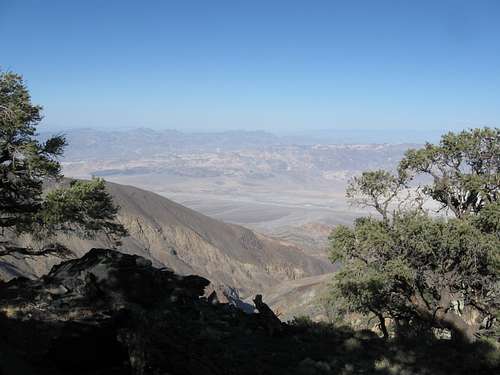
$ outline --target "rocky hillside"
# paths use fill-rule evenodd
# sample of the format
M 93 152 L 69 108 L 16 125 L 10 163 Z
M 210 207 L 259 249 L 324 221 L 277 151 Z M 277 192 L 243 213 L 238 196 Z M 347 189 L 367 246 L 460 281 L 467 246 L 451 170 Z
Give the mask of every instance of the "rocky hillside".
M 257 292 L 281 282 L 331 272 L 333 268 L 328 262 L 305 254 L 292 245 L 263 236 L 241 226 L 229 224 L 205 216 L 156 194 L 132 187 L 109 183 L 108 188 L 116 203 L 120 206 L 119 219 L 129 231 L 130 236 L 124 239 L 120 251 L 144 256 L 158 266 L 167 266 L 181 274 L 197 274 L 208 278 L 214 282 L 235 288 L 244 296 Z M 0 266 L 4 278 L 27 274 L 40 275 L 45 273 L 60 260 L 49 258 L 26 260 L 4 257 Z M 78 239 L 74 237 L 60 236 L 57 240 L 73 250 L 77 256 L 84 255 L 91 247 L 109 247 L 110 243 L 106 238 L 100 237 L 94 241 Z
M 49 274 L 37 280 L 17 279 L 0 284 L 0 371 L 1 375 L 160 375 L 259 375 L 290 374 L 294 375 L 373 374 L 443 375 L 448 374 L 492 374 L 500 371 L 498 353 L 483 343 L 459 349 L 444 341 L 403 343 L 385 342 L 370 331 L 355 332 L 348 329 L 301 321 L 285 324 L 272 320 L 263 312 L 247 314 L 229 304 L 221 304 L 211 297 L 203 297 L 208 280 L 198 276 L 179 276 L 170 271 L 154 268 L 148 259 L 103 249 L 93 249 L 80 259 L 71 260 L 53 268 Z

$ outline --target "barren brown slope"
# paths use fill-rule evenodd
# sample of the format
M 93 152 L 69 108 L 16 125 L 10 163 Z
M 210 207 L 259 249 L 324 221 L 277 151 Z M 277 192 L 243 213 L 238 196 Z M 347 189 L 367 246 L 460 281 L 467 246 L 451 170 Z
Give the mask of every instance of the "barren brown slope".
M 327 262 L 306 255 L 294 246 L 263 236 L 241 226 L 229 224 L 208 217 L 156 194 L 133 187 L 109 183 L 108 187 L 116 203 L 120 206 L 119 219 L 129 231 L 130 236 L 124 239 L 120 251 L 142 255 L 151 259 L 158 265 L 164 265 L 179 273 L 186 274 L 191 273 L 204 276 L 214 282 L 237 288 L 243 296 L 252 293 L 257 292 L 286 280 L 291 280 L 331 272 L 333 267 Z M 108 247 L 109 243 L 103 238 L 92 241 L 79 239 L 72 237 L 61 236 L 58 240 L 74 250 L 79 257 L 93 247 Z M 25 271 L 29 266 L 33 274 L 45 273 L 51 265 L 58 261 L 51 259 L 40 259 L 24 262 L 2 259 Z M 13 274 L 12 270 L 8 271 L 4 267 L 4 274 Z

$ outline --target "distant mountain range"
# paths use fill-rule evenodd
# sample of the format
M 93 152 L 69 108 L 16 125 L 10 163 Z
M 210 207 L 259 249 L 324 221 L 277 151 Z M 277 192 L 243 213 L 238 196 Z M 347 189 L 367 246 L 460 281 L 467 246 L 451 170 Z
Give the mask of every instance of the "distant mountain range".
M 147 157 L 174 152 L 214 152 L 220 149 L 227 151 L 283 144 L 282 139 L 270 133 L 259 131 L 234 131 L 215 133 L 185 133 L 175 130 L 155 130 L 142 128 L 120 131 L 104 131 L 89 128 L 85 129 L 70 129 L 59 132 L 66 136 L 70 145 L 65 154 L 65 160 L 71 160 L 85 158 L 89 160 L 108 158 L 132 158 L 136 156 Z M 45 132 L 40 134 L 41 138 L 45 138 L 54 133 Z
M 237 130 L 215 131 L 180 131 L 173 128 L 167 129 L 153 129 L 145 127 L 129 128 L 111 128 L 105 126 L 96 128 L 60 128 L 42 127 L 42 136 L 57 133 L 66 133 L 70 139 L 80 138 L 84 140 L 91 139 L 96 136 L 102 137 L 99 141 L 126 140 L 132 140 L 135 136 L 137 142 L 161 142 L 176 149 L 189 148 L 199 149 L 200 147 L 224 147 L 232 149 L 239 149 L 243 147 L 257 147 L 263 145 L 302 145 L 325 144 L 404 144 L 409 143 L 416 144 L 437 141 L 446 130 L 442 129 L 434 130 L 415 128 L 386 129 L 373 127 L 361 128 L 353 128 L 349 127 L 343 128 L 319 129 L 314 128 L 298 130 L 290 129 L 286 131 L 276 132 L 265 130 Z
M 261 131 L 235 131 L 215 133 L 185 133 L 174 130 L 135 129 L 119 131 L 104 131 L 92 129 L 73 129 L 65 132 L 69 143 L 62 163 L 65 176 L 78 178 L 103 177 L 109 181 L 138 187 L 160 194 L 209 216 L 255 229 L 259 232 L 293 243 L 308 253 L 324 257 L 327 244 L 324 227 L 329 228 L 340 223 L 349 223 L 360 213 L 347 205 L 344 196 L 345 185 L 349 179 L 367 169 L 393 169 L 408 148 L 418 146 L 413 144 L 341 143 L 329 143 L 330 136 L 311 143 L 311 137 L 282 137 Z M 47 132 L 40 137 L 48 137 Z
M 173 152 L 223 152 L 247 149 L 258 149 L 273 146 L 310 146 L 318 144 L 369 144 L 374 142 L 369 141 L 361 142 L 355 140 L 360 138 L 356 136 L 349 137 L 345 131 L 337 135 L 333 132 L 325 134 L 319 133 L 309 134 L 305 133 L 287 136 L 279 136 L 269 132 L 261 131 L 251 131 L 199 132 L 188 133 L 175 130 L 156 130 L 145 128 L 141 128 L 117 131 L 113 130 L 101 130 L 89 128 L 70 129 L 54 132 L 42 132 L 39 137 L 43 139 L 55 133 L 65 134 L 70 145 L 65 154 L 65 160 L 72 160 L 84 157 L 94 159 L 111 158 L 130 158 L 136 155 L 144 157 Z M 388 143 L 382 140 L 374 143 Z
M 236 131 L 217 133 L 183 133 L 173 130 L 156 131 L 149 129 L 137 129 L 126 131 L 101 131 L 90 129 L 76 129 L 65 132 L 69 144 L 63 160 L 67 174 L 85 177 L 92 175 L 104 176 L 123 175 L 166 174 L 188 177 L 233 177 L 255 179 L 265 179 L 275 177 L 297 179 L 312 178 L 326 180 L 344 179 L 362 170 L 373 168 L 392 168 L 406 150 L 414 144 L 310 144 L 306 142 L 302 144 L 296 143 L 287 138 L 260 131 Z M 40 138 L 46 138 L 49 134 L 43 133 Z

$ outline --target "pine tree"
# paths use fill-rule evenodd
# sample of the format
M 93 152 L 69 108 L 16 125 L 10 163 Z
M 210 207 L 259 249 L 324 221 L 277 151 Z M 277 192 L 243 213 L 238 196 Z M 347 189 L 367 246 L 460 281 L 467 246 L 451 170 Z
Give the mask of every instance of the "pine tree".
M 53 188 L 46 191 L 45 187 L 62 179 L 61 166 L 58 160 L 63 154 L 66 141 L 62 135 L 52 137 L 43 142 L 38 140 L 36 130 L 42 119 L 42 107 L 32 104 L 30 94 L 25 83 L 20 75 L 10 72 L 0 72 L 0 256 L 16 253 L 28 255 L 37 255 L 61 252 L 64 248 L 56 244 L 50 244 L 40 249 L 25 248 L 18 246 L 7 240 L 7 235 L 14 236 L 29 234 L 36 239 L 51 239 L 58 233 L 73 233 L 83 237 L 92 237 L 101 232 L 116 238 L 126 234 L 124 227 L 115 220 L 119 208 L 113 204 L 111 196 L 106 192 L 104 181 L 98 178 L 88 182 L 74 180 L 67 186 Z
M 331 235 L 331 261 L 342 263 L 343 269 L 336 275 L 332 292 L 332 303 L 338 314 L 355 312 L 377 317 L 384 336 L 389 336 L 388 321 L 392 322 L 395 332 L 407 334 L 425 329 L 429 332 L 436 328 L 448 330 L 455 339 L 471 343 L 481 336 L 499 336 L 498 314 L 500 301 L 500 129 L 485 128 L 446 134 L 437 145 L 428 144 L 422 149 L 408 151 L 399 165 L 398 173 L 394 175 L 386 171 L 368 171 L 352 180 L 347 190 L 347 196 L 354 203 L 374 208 L 382 218 L 363 217 L 356 220 L 353 227 L 338 226 Z M 447 214 L 439 216 L 424 204 L 434 202 L 438 212 Z M 415 186 L 415 176 L 422 176 L 418 181 L 428 181 L 422 186 Z

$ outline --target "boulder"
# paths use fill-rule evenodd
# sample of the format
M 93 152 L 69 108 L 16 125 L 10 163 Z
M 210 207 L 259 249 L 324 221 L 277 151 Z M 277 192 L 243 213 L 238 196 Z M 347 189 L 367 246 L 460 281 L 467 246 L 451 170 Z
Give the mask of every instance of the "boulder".
M 0 328 L 3 333 L 0 345 L 15 348 L 18 356 L 35 367 L 44 370 L 40 373 L 91 373 L 104 371 L 120 373 L 142 373 L 145 364 L 132 355 L 147 348 L 137 347 L 143 340 L 142 335 L 149 317 L 162 312 L 168 314 L 184 309 L 196 314 L 200 300 L 209 281 L 199 276 L 180 276 L 167 269 L 154 268 L 149 260 L 139 256 L 124 254 L 109 249 L 93 249 L 81 258 L 67 261 L 53 267 L 49 274 L 37 280 L 17 278 L 0 285 Z M 16 373 L 0 366 L 2 374 Z

